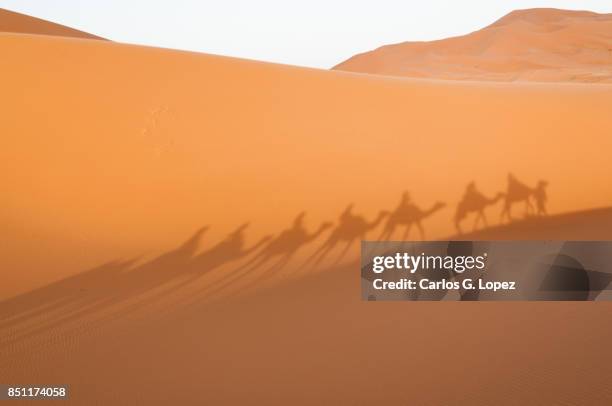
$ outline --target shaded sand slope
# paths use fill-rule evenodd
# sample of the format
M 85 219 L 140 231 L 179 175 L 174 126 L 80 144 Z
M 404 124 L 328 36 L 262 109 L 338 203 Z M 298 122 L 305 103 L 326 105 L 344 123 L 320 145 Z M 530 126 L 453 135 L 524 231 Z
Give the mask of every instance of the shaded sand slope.
M 6 345 L 6 330 L 2 333 L 0 381 L 70 382 L 73 404 L 166 404 L 170 402 L 189 404 L 357 404 L 426 405 L 449 404 L 481 405 L 550 404 L 608 404 L 612 396 L 609 380 L 612 376 L 609 315 L 610 303 L 592 303 L 360 302 L 358 265 L 354 263 L 243 296 L 210 303 L 203 297 L 187 306 L 174 304 L 163 317 L 158 308 L 144 308 L 139 318 L 124 322 L 119 319 L 92 333 L 96 324 L 83 321 L 78 336 L 60 324 L 38 333 L 40 337 L 32 346 Z M 535 227 L 531 221 L 496 228 L 471 237 L 509 239 L 585 237 L 611 238 L 612 208 L 550 216 Z
M 105 39 L 100 37 L 62 25 L 37 18 L 4 9 L 0 9 L 0 32 L 26 33 L 35 34 L 82 38 L 93 39 Z
M 589 82 L 612 83 L 612 14 L 598 14 L 593 12 L 550 9 L 528 9 L 514 11 L 492 24 L 478 31 L 462 36 L 427 42 L 407 42 L 385 46 L 353 57 L 332 68 L 338 70 L 400 76 L 437 78 L 463 80 L 564 82 Z
M 264 236 L 289 229 L 299 213 L 305 211 L 303 227 L 311 234 L 326 221 L 335 221 L 349 203 L 355 203 L 354 211 L 371 221 L 381 209 L 394 210 L 403 191 L 410 190 L 414 203 L 426 211 L 438 200 L 448 205 L 422 221 L 429 239 L 452 234 L 454 208 L 469 181 L 475 180 L 486 195 L 505 190 L 508 171 L 532 188 L 542 178 L 549 181 L 549 211 L 554 213 L 609 205 L 612 198 L 609 182 L 612 123 L 608 117 L 612 98 L 612 86 L 472 84 L 386 78 L 299 68 L 205 55 L 93 41 L 3 33 L 0 37 L 3 96 L 0 108 L 9 120 L 0 120 L 0 133 L 4 142 L 0 152 L 0 181 L 4 188 L 0 206 L 0 269 L 10 269 L 11 277 L 0 286 L 0 297 L 8 297 L 110 261 L 149 260 L 203 226 L 210 226 L 197 249 L 209 249 L 246 221 L 245 247 L 252 246 Z M 299 250 L 293 260 L 310 254 L 326 236 L 327 229 L 316 240 Z M 376 238 L 380 232 L 374 229 L 367 237 Z M 491 221 L 500 212 L 491 207 Z
M 454 236 L 449 239 L 482 240 L 519 240 L 523 239 L 542 240 L 612 240 L 612 208 L 601 208 L 538 218 L 531 218 L 504 225 L 493 226 L 485 229 Z

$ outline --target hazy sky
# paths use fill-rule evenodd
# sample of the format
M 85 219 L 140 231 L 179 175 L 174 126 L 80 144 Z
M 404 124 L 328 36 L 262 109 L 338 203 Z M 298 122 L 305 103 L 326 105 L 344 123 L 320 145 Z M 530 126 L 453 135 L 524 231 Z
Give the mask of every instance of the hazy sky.
M 178 0 L 166 1 L 144 0 L 0 0 L 0 7 L 60 23 L 117 41 L 203 52 L 313 67 L 328 68 L 355 54 L 387 44 L 411 40 L 429 40 L 464 34 L 486 26 L 512 10 L 536 7 L 547 7 L 612 12 L 612 1 L 528 0 L 334 0 Z

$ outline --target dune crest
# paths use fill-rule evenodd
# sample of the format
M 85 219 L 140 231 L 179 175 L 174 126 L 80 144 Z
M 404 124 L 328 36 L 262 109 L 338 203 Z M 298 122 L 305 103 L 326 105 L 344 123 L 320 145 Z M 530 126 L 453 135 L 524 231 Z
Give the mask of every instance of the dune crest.
M 612 83 L 612 14 L 600 14 L 592 12 L 551 9 L 528 9 L 513 11 L 485 28 L 462 36 L 427 42 L 406 42 L 384 46 L 372 51 L 359 54 L 337 65 L 332 69 L 347 71 L 397 76 L 460 80 L 538 82 L 589 82 Z

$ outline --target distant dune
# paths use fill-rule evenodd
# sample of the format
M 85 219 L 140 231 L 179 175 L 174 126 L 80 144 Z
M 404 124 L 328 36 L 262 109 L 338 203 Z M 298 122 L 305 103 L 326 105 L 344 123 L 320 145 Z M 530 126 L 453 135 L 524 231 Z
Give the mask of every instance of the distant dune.
M 104 38 L 55 23 L 0 8 L 0 32 L 8 32 L 60 36 L 103 40 Z
M 427 42 L 406 42 L 382 47 L 353 57 L 332 68 L 338 70 L 397 76 L 461 80 L 563 82 L 587 82 L 612 83 L 612 14 L 598 14 L 593 12 L 550 9 L 526 9 L 512 12 L 485 28 L 463 36 Z

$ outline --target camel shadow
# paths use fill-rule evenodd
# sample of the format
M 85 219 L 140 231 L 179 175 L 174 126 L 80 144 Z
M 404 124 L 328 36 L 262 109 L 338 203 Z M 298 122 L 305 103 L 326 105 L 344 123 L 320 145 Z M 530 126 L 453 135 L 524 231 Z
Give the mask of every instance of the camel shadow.
M 389 212 L 384 210 L 379 212 L 378 216 L 369 223 L 362 215 L 357 215 L 352 212 L 353 204 L 349 204 L 345 210 L 340 214 L 337 225 L 331 232 L 328 238 L 305 262 L 303 266 L 305 266 L 312 262 L 312 266 L 315 267 L 320 264 L 335 247 L 341 243 L 345 243 L 344 248 L 334 262 L 334 265 L 341 261 L 355 242 L 366 239 L 367 232 L 374 229 L 381 223 L 383 219 L 389 216 Z
M 397 207 L 388 217 L 384 227 L 383 231 L 378 240 L 383 241 L 389 241 L 398 227 L 403 226 L 405 227 L 402 240 L 406 240 L 413 225 L 416 225 L 419 231 L 421 240 L 425 240 L 425 230 L 421 222 L 446 206 L 444 202 L 435 202 L 429 209 L 423 210 L 413 203 L 408 192 L 404 192 L 400 201 Z
M 163 254 L 144 264 L 134 267 L 136 260 L 112 262 L 54 283 L 45 287 L 3 302 L 0 307 L 12 309 L 10 319 L 0 325 L 1 330 L 12 330 L 8 341 L 2 340 L 2 344 L 26 339 L 51 327 L 56 329 L 81 320 L 90 319 L 95 313 L 97 322 L 113 319 L 117 313 L 124 315 L 142 306 L 144 303 L 133 303 L 119 309 L 115 308 L 124 302 L 131 301 L 175 278 L 185 267 L 197 249 L 200 238 L 208 227 L 203 227 L 177 248 Z M 111 312 L 114 307 L 116 313 Z
M 186 272 L 199 247 L 202 237 L 210 227 L 206 226 L 199 229 L 178 247 L 124 273 L 120 279 L 116 281 L 116 288 L 110 295 L 110 299 L 93 311 L 101 310 L 102 306 L 108 307 L 129 301 L 134 302 L 120 310 L 125 313 L 141 308 L 151 301 L 151 298 L 146 298 L 148 294 L 182 277 Z
M 52 327 L 56 329 L 81 320 L 94 318 L 98 323 L 114 319 L 119 315 L 124 316 L 163 298 L 179 288 L 194 281 L 204 273 L 230 261 L 245 257 L 263 245 L 270 237 L 265 237 L 251 248 L 244 249 L 244 234 L 247 224 L 243 224 L 225 239 L 211 248 L 199 254 L 197 252 L 202 235 L 207 231 L 209 227 L 202 227 L 176 248 L 140 265 L 134 266 L 136 260 L 112 262 L 7 300 L 0 303 L 1 315 L 0 331 L 10 332 L 10 336 L 2 334 L 9 339 L 0 340 L 2 345 L 26 339 Z
M 269 236 L 264 236 L 259 241 L 248 248 L 245 248 L 245 231 L 248 227 L 250 223 L 244 223 L 235 230 L 230 233 L 227 237 L 215 245 L 192 258 L 185 270 L 184 277 L 181 281 L 167 290 L 159 294 L 159 296 L 165 296 L 173 293 L 188 285 L 192 284 L 208 273 L 228 263 L 239 260 L 248 256 L 259 249 L 272 238 Z
M 301 212 L 295 218 L 291 227 L 286 229 L 273 238 L 255 255 L 245 263 L 238 267 L 226 277 L 207 287 L 201 293 L 209 295 L 213 295 L 223 291 L 235 282 L 249 274 L 254 273 L 259 270 L 264 269 L 249 283 L 243 287 L 244 291 L 253 286 L 273 277 L 275 273 L 281 271 L 301 248 L 309 244 L 315 240 L 333 224 L 324 221 L 315 232 L 308 232 L 303 223 L 306 212 Z M 263 265 L 270 265 L 267 268 Z
M 546 206 L 547 202 L 547 194 L 546 189 L 549 183 L 541 179 L 534 188 L 530 187 L 520 181 L 510 172 L 507 178 L 508 184 L 504 199 L 503 209 L 500 218 L 500 224 L 507 220 L 511 222 L 514 220 L 511 213 L 512 207 L 515 203 L 525 203 L 524 218 L 534 215 L 539 216 L 543 216 L 547 214 Z M 535 200 L 535 208 L 532 200 Z
M 162 255 L 126 273 L 121 282 L 121 288 L 115 293 L 111 303 L 105 302 L 105 306 L 131 301 L 130 305 L 121 309 L 123 315 L 155 303 L 175 293 L 186 286 L 194 283 L 205 274 L 225 264 L 245 257 L 258 249 L 268 241 L 270 237 L 264 237 L 250 248 L 245 248 L 245 231 L 248 227 L 248 222 L 241 225 L 221 241 L 210 248 L 201 252 L 197 253 L 201 238 L 208 227 L 202 227 L 177 248 Z
M 473 231 L 477 230 L 480 223 L 482 223 L 484 228 L 488 227 L 488 222 L 485 213 L 485 209 L 489 206 L 495 205 L 499 201 L 506 196 L 505 193 L 500 192 L 490 199 L 484 195 L 478 190 L 474 181 L 472 181 L 467 186 L 464 194 L 457 206 L 454 218 L 454 223 L 458 234 L 462 234 L 461 223 L 467 216 L 473 213 L 475 214 L 474 220 Z
M 64 326 L 80 320 L 108 321 L 158 303 L 197 282 L 212 271 L 237 261 L 246 261 L 235 268 L 224 269 L 218 279 L 210 278 L 189 292 L 207 299 L 231 289 L 241 279 L 239 291 L 245 291 L 272 278 L 286 268 L 300 250 L 318 240 L 333 224 L 324 221 L 313 231 L 304 225 L 306 211 L 295 216 L 292 224 L 275 236 L 264 236 L 248 247 L 246 243 L 246 232 L 250 223 L 243 223 L 221 240 L 200 252 L 200 244 L 209 227 L 201 227 L 176 247 L 146 262 L 138 264 L 136 259 L 113 261 L 0 303 L 0 343 L 13 342 L 36 334 L 52 327 Z M 318 267 L 332 255 L 333 263 L 332 268 L 342 261 L 355 243 L 366 238 L 367 233 L 384 224 L 379 240 L 388 241 L 399 229 L 404 228 L 403 240 L 407 239 L 413 226 L 417 227 L 421 240 L 425 239 L 424 221 L 446 205 L 437 201 L 426 210 L 414 203 L 406 191 L 393 211 L 380 211 L 372 220 L 354 212 L 352 203 L 339 215 L 337 223 L 328 236 L 300 266 Z M 512 221 L 511 208 L 517 203 L 525 203 L 525 215 L 546 215 L 547 182 L 541 181 L 533 188 L 524 184 L 509 173 L 507 191 L 490 198 L 482 194 L 473 181 L 468 185 L 455 213 L 454 224 L 461 234 L 461 224 L 468 215 L 474 215 L 474 230 L 481 224 L 488 226 L 485 209 L 503 199 L 502 220 Z M 338 250 L 337 256 L 333 258 L 334 250 Z

